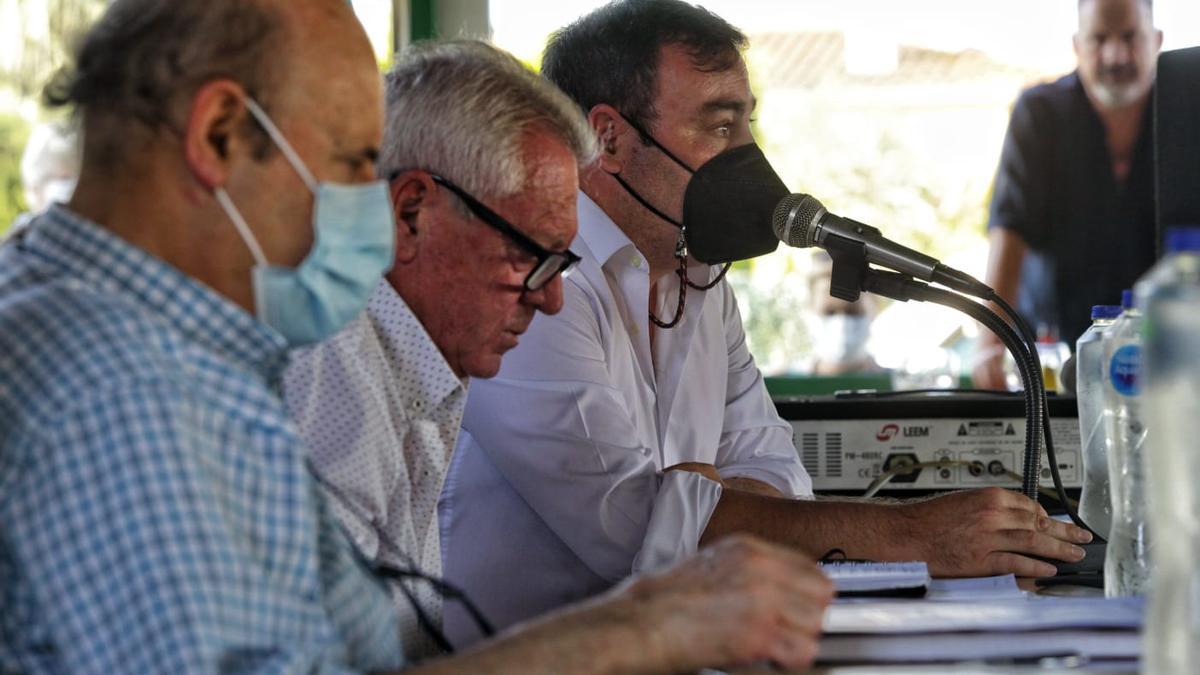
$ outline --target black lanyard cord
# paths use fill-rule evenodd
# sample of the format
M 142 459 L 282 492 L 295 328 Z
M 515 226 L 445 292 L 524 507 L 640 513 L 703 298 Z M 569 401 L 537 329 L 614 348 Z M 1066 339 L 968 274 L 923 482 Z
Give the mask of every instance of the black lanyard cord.
M 398 581 L 397 585 L 413 608 L 419 624 L 445 652 L 452 654 L 455 650 L 443 632 L 435 624 L 422 607 L 411 590 L 403 583 L 410 578 L 427 582 L 443 599 L 443 604 L 447 599 L 460 601 L 485 638 L 495 635 L 496 631 L 493 625 L 464 591 L 444 580 L 414 568 L 397 568 L 385 565 L 376 565 L 372 571 L 379 577 Z

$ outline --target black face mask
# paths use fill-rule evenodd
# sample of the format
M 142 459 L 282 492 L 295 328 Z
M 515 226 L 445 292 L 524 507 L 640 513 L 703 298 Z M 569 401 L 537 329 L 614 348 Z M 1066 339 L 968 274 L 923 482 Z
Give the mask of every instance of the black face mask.
M 678 158 L 652 136 L 631 124 L 643 137 L 692 176 L 685 190 L 683 209 L 683 223 L 671 218 L 639 194 L 617 174 L 613 174 L 618 183 L 640 204 L 661 219 L 682 229 L 683 249 L 694 258 L 706 264 L 718 264 L 753 258 L 774 251 L 780 241 L 771 227 L 772 215 L 778 203 L 790 192 L 775 172 L 758 146 L 753 143 L 723 151 L 697 169 L 693 169 Z

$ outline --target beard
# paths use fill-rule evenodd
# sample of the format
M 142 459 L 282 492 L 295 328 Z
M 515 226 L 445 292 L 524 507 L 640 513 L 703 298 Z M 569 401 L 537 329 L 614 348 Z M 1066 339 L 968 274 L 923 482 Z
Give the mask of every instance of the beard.
M 1152 79 L 1144 79 L 1139 77 L 1136 69 L 1129 67 L 1120 67 L 1101 71 L 1091 86 L 1091 94 L 1102 107 L 1113 109 L 1126 107 L 1135 103 L 1148 92 Z

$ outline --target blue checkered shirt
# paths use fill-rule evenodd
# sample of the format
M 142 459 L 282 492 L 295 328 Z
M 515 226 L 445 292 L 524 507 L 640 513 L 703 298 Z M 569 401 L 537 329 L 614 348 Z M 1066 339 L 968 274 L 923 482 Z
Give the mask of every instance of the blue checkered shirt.
M 307 471 L 304 449 L 278 395 L 278 382 L 287 358 L 283 338 L 216 293 L 101 228 L 56 206 L 0 248 L 0 673 L 322 673 L 395 668 L 404 664 L 396 620 L 387 594 L 358 562 Z

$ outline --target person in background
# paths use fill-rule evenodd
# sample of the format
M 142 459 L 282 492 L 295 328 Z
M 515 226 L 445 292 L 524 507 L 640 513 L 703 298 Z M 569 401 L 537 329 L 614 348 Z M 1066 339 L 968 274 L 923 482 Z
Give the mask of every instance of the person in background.
M 1089 324 L 1092 305 L 1117 303 L 1121 294 L 1155 261 L 1156 245 L 1154 200 L 1153 127 L 1150 103 L 1162 33 L 1153 26 L 1152 0 L 1078 0 L 1078 31 L 1074 36 L 1077 70 L 1053 82 L 1033 87 L 1022 94 L 1013 111 L 995 181 L 988 226 L 991 247 L 986 281 L 1051 342 L 1061 340 L 1072 346 Z M 1004 350 L 998 338 L 985 330 L 977 351 L 973 377 L 978 387 L 1005 388 Z
M 832 275 L 832 261 L 826 253 L 815 254 L 808 280 L 811 303 L 811 313 L 808 324 L 813 343 L 812 364 L 809 370 L 815 376 L 829 376 L 884 372 L 867 350 L 871 332 L 871 324 L 877 313 L 878 303 L 876 296 L 866 293 L 862 294 L 858 301 L 851 302 L 834 297 L 830 294 Z
M 543 59 L 543 74 L 577 101 L 600 144 L 600 159 L 580 175 L 579 234 L 571 248 L 582 258 L 578 271 L 563 283 L 563 307 L 556 316 L 539 315 L 492 379 L 474 381 L 439 509 L 446 575 L 473 596 L 491 619 L 505 626 L 605 591 L 629 576 L 685 558 L 702 545 L 735 533 L 750 533 L 819 557 L 837 547 L 853 558 L 927 561 L 934 575 L 1055 574 L 1054 566 L 1023 554 L 1078 561 L 1089 533 L 1049 518 L 1037 504 L 1011 491 L 996 489 L 953 493 L 930 500 L 892 504 L 812 499 L 811 483 L 792 442 L 792 427 L 779 417 L 746 343 L 736 298 L 718 269 L 694 261 L 681 246 L 682 204 L 691 173 L 723 153 L 753 144 L 750 119 L 755 103 L 741 51 L 747 41 L 739 31 L 705 9 L 676 0 L 617 0 L 585 16 L 552 36 Z M 478 626 L 458 608 L 447 607 L 444 620 L 452 640 L 467 644 L 479 638 Z
M 278 394 L 289 349 L 329 338 L 363 310 L 395 256 L 396 228 L 388 185 L 375 176 L 384 119 L 380 76 L 367 36 L 344 0 L 114 0 L 81 43 L 74 72 L 49 94 L 53 103 L 75 106 L 84 141 L 79 182 L 68 204 L 53 204 L 0 247 L 0 634 L 0 671 L 30 673 L 133 673 L 390 672 L 409 666 L 392 600 L 351 546 L 309 470 L 307 451 Z M 798 669 L 811 663 L 831 587 L 808 557 L 744 538 L 729 540 L 664 573 L 633 580 L 604 599 L 507 633 L 485 648 L 413 669 L 413 673 L 671 673 L 767 661 Z
M 54 203 L 66 203 L 73 193 L 80 169 L 80 151 L 76 132 L 68 124 L 59 122 L 48 122 L 36 125 L 30 135 L 21 158 L 20 169 L 25 203 L 28 211 L 18 215 L 8 235 L 14 234 L 34 216 Z

